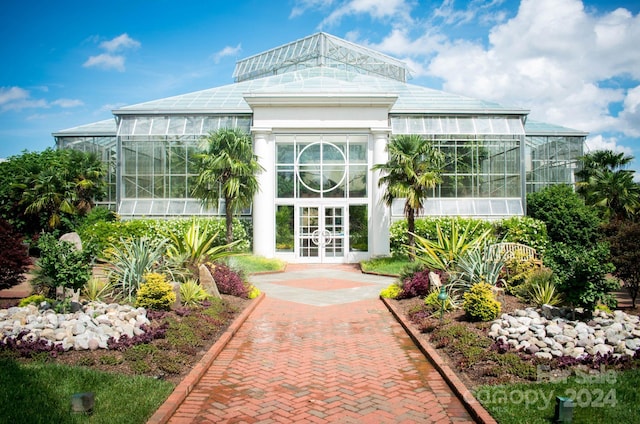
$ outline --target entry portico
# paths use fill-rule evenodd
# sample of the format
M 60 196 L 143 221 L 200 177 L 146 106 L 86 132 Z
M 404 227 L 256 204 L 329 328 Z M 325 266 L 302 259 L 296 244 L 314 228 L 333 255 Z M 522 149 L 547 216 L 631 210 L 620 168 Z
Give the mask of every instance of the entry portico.
M 371 170 L 372 164 L 386 162 L 385 148 L 390 132 L 388 114 L 398 96 L 386 93 L 362 93 L 342 91 L 294 94 L 278 92 L 248 94 L 244 98 L 253 110 L 252 134 L 254 138 L 254 149 L 265 171 L 259 175 L 260 191 L 254 198 L 253 220 L 254 228 L 254 253 L 268 257 L 280 257 L 290 262 L 318 262 L 327 263 L 356 262 L 373 255 L 385 255 L 389 253 L 388 228 L 390 220 L 388 208 L 380 202 L 380 190 Z M 276 222 L 276 231 L 264 231 Z

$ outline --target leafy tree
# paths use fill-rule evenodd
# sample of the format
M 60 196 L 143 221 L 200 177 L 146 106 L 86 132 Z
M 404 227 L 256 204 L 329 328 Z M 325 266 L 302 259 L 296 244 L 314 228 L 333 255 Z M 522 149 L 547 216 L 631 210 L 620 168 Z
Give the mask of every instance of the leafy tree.
M 385 187 L 385 192 L 383 196 L 384 202 L 390 207 L 395 199 L 405 198 L 404 213 L 407 219 L 409 252 L 412 259 L 415 252 L 415 218 L 423 209 L 424 202 L 433 187 L 441 181 L 441 176 L 444 164 L 444 155 L 435 148 L 432 142 L 423 138 L 419 135 L 398 135 L 391 140 L 387 147 L 389 155 L 387 163 L 374 165 L 373 170 L 380 170 L 383 174 L 378 183 L 379 187 Z
M 36 153 L 26 152 L 19 156 L 15 156 L 0 165 L 0 214 L 18 229 L 27 234 L 35 234 L 43 230 L 48 231 L 63 227 L 66 221 L 70 222 L 90 211 L 95 201 L 104 197 L 106 184 L 104 180 L 105 172 L 104 166 L 95 154 L 68 149 L 59 150 L 47 149 L 42 152 Z M 74 224 L 67 224 L 68 228 Z
M 610 150 L 601 150 L 592 152 L 582 157 L 582 169 L 575 174 L 580 180 L 577 184 L 577 192 L 584 197 L 586 204 L 598 207 L 605 218 L 618 220 L 632 217 L 640 207 L 640 185 L 634 182 L 633 177 L 634 171 L 625 168 L 635 157 L 621 153 L 616 153 Z
M 546 223 L 547 233 L 551 241 L 556 243 L 560 242 L 572 246 L 586 246 L 593 245 L 600 237 L 601 233 L 599 228 L 601 221 L 596 211 L 584 203 L 583 199 L 573 191 L 572 187 L 567 185 L 554 185 L 534 193 L 530 193 L 527 197 L 527 214 Z
M 30 261 L 27 247 L 23 244 L 21 236 L 13 230 L 13 228 L 5 221 L 0 219 L 0 246 L 3 246 L 0 250 L 0 290 L 10 288 L 26 280 L 24 275 L 28 268 Z
M 250 136 L 237 129 L 222 128 L 215 132 L 211 133 L 203 139 L 203 151 L 198 155 L 199 163 L 199 174 L 193 192 L 206 206 L 217 206 L 219 198 L 225 199 L 226 240 L 229 245 L 233 240 L 233 215 L 243 208 L 250 206 L 254 196 L 259 188 L 256 173 L 263 171 L 252 149 L 252 144 Z
M 640 283 L 640 223 L 626 222 L 617 222 L 611 225 L 609 229 L 612 234 L 608 238 L 611 248 L 612 261 L 616 268 L 614 275 L 622 280 L 632 299 L 632 305 L 635 309 Z

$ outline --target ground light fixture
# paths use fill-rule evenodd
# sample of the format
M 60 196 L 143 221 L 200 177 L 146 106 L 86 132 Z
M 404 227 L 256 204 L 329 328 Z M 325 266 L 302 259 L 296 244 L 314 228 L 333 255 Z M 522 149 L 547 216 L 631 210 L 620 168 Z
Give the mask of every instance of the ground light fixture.
M 440 287 L 440 292 L 438 295 L 438 300 L 440 300 L 441 304 L 440 324 L 441 323 L 442 323 L 444 313 L 445 305 L 446 300 L 447 302 L 448 296 L 445 286 L 444 285 Z
M 556 402 L 554 419 L 554 423 L 571 423 L 573 416 L 573 411 L 575 406 L 575 402 L 571 398 L 558 396 L 556 398 Z

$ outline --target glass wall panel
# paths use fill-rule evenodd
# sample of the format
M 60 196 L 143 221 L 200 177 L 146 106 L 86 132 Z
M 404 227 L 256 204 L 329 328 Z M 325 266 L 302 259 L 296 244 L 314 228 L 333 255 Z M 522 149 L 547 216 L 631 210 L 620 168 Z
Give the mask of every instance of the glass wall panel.
M 294 206 L 288 205 L 278 205 L 276 211 L 276 241 L 275 239 L 276 247 L 276 251 L 281 252 L 294 252 Z
M 350 251 L 368 252 L 368 209 L 367 205 L 349 205 L 349 243 Z
M 302 134 L 300 135 L 276 135 L 276 167 L 277 171 L 276 182 L 277 188 L 276 192 L 278 198 L 289 198 L 293 197 L 306 198 L 327 198 L 366 197 L 367 193 L 368 158 L 368 135 L 322 134 Z
M 367 166 L 355 165 L 351 165 L 349 168 L 349 197 L 367 197 L 367 176 L 368 170 Z

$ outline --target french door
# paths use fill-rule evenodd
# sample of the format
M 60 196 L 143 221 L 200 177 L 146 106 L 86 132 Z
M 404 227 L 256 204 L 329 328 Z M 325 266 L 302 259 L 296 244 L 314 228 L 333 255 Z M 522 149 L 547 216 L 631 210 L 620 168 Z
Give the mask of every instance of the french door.
M 342 263 L 345 257 L 346 249 L 346 225 L 345 206 L 336 205 L 299 206 L 297 222 L 297 256 L 306 262 L 329 263 Z

